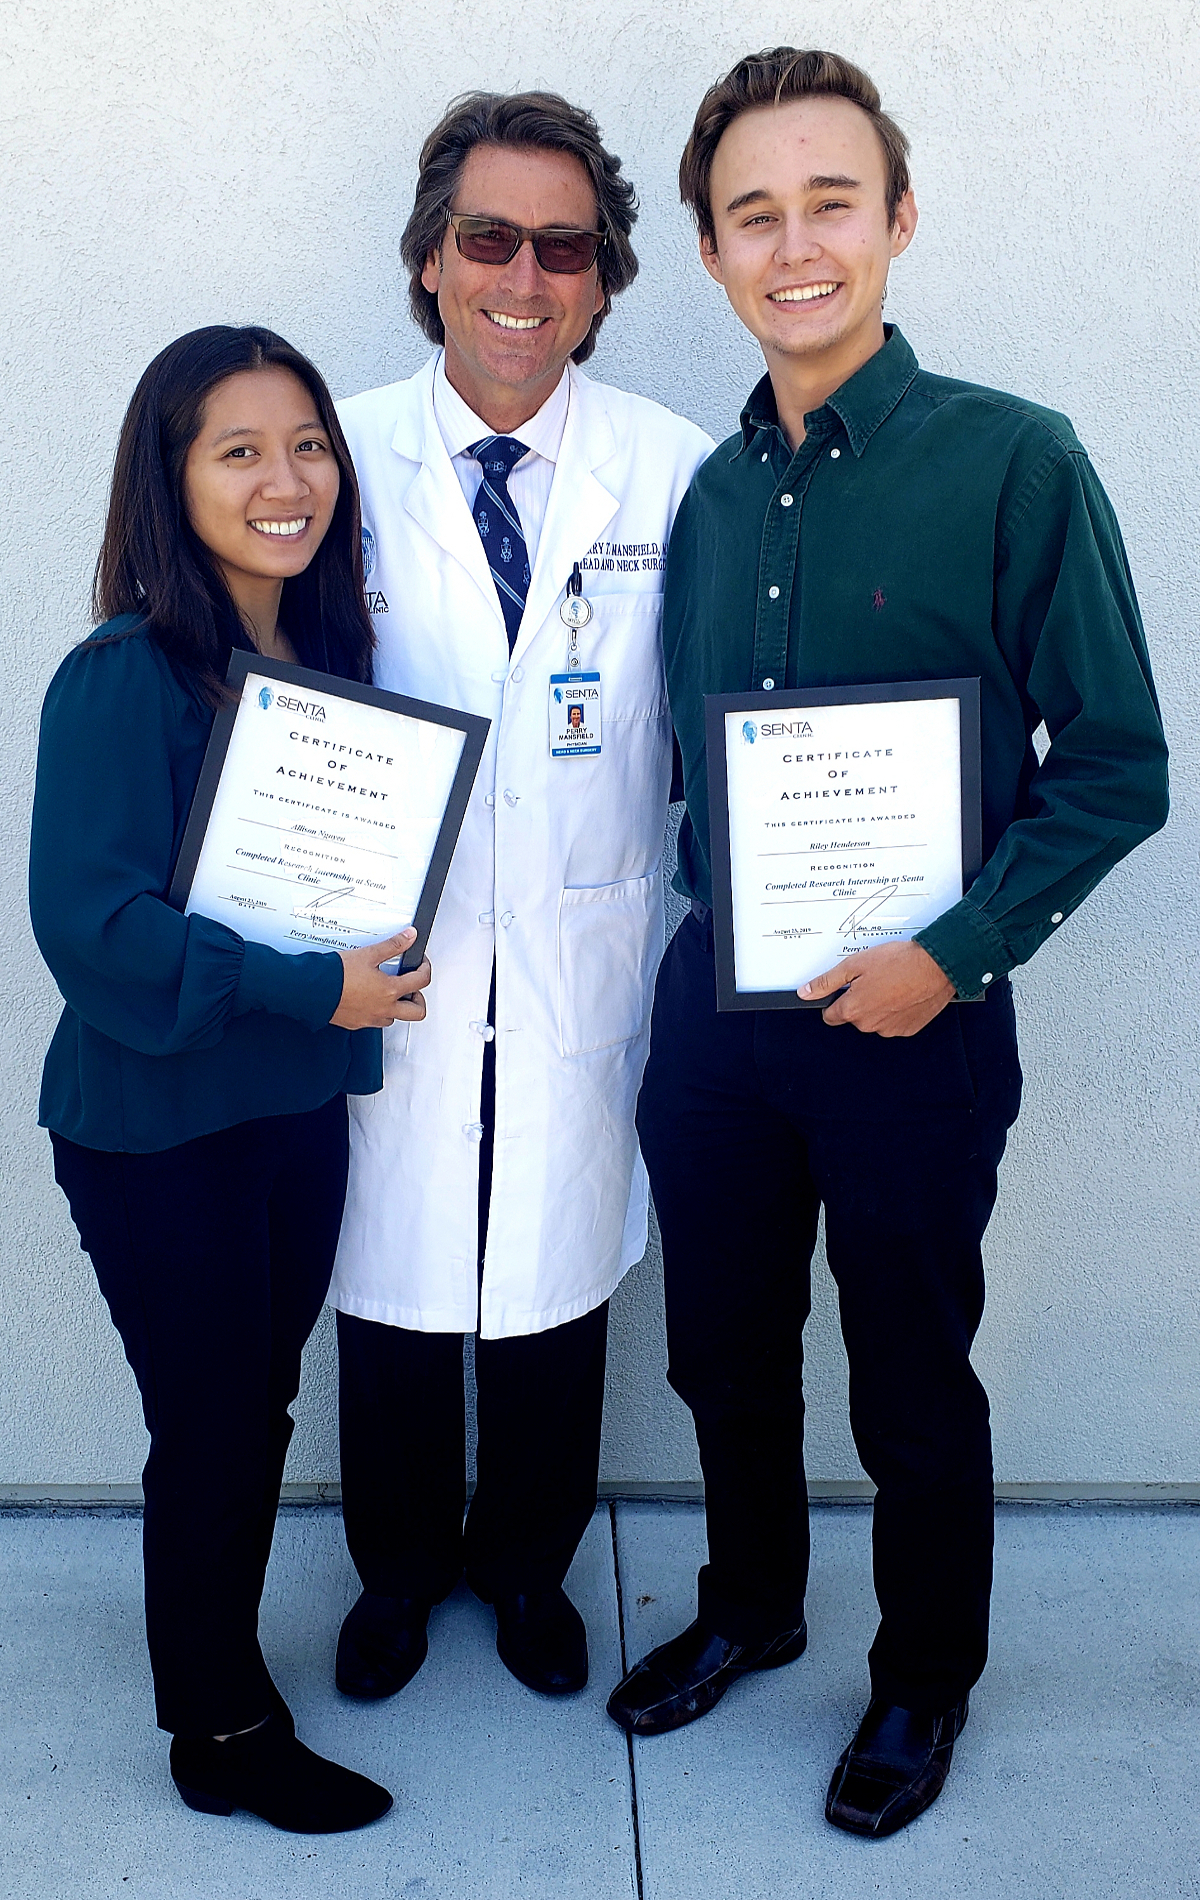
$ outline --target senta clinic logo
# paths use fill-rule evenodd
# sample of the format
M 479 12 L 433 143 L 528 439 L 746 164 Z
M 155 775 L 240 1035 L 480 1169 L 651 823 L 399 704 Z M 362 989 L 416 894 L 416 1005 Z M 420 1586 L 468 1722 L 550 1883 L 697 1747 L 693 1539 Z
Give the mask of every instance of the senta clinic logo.
M 361 531 L 361 539 L 364 582 L 370 579 L 376 564 L 376 543 L 372 531 L 364 524 Z
M 747 719 L 742 725 L 742 737 L 745 744 L 752 745 L 756 742 L 757 734 L 756 724 L 751 720 Z
M 258 702 L 263 711 L 269 710 L 273 702 L 274 696 L 272 691 L 269 686 L 264 685 L 260 690 L 258 694 Z

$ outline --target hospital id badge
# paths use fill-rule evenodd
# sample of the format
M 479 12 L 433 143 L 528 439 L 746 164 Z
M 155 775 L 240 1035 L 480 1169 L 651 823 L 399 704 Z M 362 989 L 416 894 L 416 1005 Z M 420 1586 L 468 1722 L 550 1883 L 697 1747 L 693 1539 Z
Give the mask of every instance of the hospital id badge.
M 549 697 L 549 731 L 550 753 L 553 758 L 593 755 L 601 753 L 601 677 L 598 671 L 577 671 L 551 675 Z

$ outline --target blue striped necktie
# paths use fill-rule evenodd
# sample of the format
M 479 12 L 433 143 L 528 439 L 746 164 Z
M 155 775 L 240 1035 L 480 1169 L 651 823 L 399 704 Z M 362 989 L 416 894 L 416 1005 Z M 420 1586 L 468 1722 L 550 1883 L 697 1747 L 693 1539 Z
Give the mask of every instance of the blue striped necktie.
M 530 567 L 525 539 L 519 516 L 508 490 L 508 479 L 514 467 L 528 452 L 527 446 L 513 437 L 494 435 L 469 446 L 467 453 L 481 464 L 483 477 L 472 512 L 485 550 L 501 606 L 511 652 L 518 634 L 530 581 Z

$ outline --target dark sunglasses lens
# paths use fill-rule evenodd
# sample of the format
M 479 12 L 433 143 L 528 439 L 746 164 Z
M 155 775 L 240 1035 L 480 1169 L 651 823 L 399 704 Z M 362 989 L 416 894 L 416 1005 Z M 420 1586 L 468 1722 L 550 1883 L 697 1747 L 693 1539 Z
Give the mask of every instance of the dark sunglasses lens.
M 513 227 L 501 223 L 483 222 L 469 225 L 465 220 L 456 228 L 457 249 L 470 260 L 490 265 L 503 265 L 513 256 L 519 236 Z
M 598 251 L 598 241 L 593 234 L 562 232 L 539 234 L 534 240 L 535 255 L 541 268 L 549 273 L 578 274 L 589 269 L 594 262 Z

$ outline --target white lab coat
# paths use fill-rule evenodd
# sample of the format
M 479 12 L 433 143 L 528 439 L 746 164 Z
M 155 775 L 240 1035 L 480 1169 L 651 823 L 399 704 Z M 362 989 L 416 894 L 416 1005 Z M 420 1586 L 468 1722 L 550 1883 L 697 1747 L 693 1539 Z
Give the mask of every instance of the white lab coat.
M 438 427 L 432 399 L 435 358 L 411 380 L 355 397 L 338 406 L 362 489 L 368 592 L 379 642 L 374 675 L 382 687 L 488 716 L 492 727 L 431 936 L 427 1020 L 386 1030 L 383 1092 L 351 1100 L 351 1180 L 330 1299 L 341 1311 L 419 1331 L 480 1331 L 486 1339 L 540 1332 L 583 1315 L 603 1302 L 646 1247 L 647 1189 L 633 1117 L 647 1051 L 653 983 L 663 944 L 662 847 L 671 768 L 671 734 L 659 640 L 663 558 L 673 516 L 695 470 L 713 445 L 700 429 L 650 401 L 593 382 L 572 367 L 568 413 L 518 639 L 512 654 L 483 546 Z M 568 634 L 558 612 L 575 561 L 594 615 L 579 637 L 582 666 L 601 671 L 602 751 L 598 757 L 549 757 L 549 675 L 566 670 Z M 497 966 L 495 1162 L 484 1271 L 479 1284 L 477 1206 L 482 1061 L 493 956 Z

